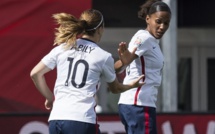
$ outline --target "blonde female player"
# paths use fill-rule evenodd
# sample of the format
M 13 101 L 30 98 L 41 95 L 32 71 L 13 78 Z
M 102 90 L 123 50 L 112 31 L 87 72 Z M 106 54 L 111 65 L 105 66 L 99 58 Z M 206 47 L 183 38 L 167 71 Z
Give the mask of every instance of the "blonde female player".
M 119 54 L 122 55 L 121 59 L 115 63 L 115 69 L 118 71 L 122 71 L 127 65 L 126 71 L 126 75 L 123 83 L 125 84 L 130 82 L 132 80 L 136 79 L 139 75 L 143 74 L 146 76 L 141 80 L 146 82 L 144 85 L 137 88 L 133 88 L 125 92 L 121 93 L 120 98 L 118 103 L 119 109 L 119 113 L 121 120 L 125 127 L 127 134 L 157 134 L 156 121 L 156 104 L 158 89 L 161 83 L 161 74 L 164 63 L 164 58 L 159 45 L 159 39 L 163 36 L 167 29 L 168 29 L 171 17 L 171 13 L 170 9 L 167 4 L 158 0 L 147 0 L 141 7 L 138 17 L 146 21 L 147 26 L 145 30 L 141 30 L 137 31 L 130 41 L 128 49 L 131 50 L 135 47 L 138 47 L 134 55 L 127 56 L 131 53 L 127 53 L 127 48 L 125 47 L 125 43 L 121 42 L 119 49 Z M 125 56 L 125 58 L 122 57 Z
M 46 109 L 51 109 L 49 120 L 49 128 L 50 134 L 96 134 L 100 133 L 97 123 L 95 110 L 96 102 L 94 97 L 96 93 L 98 84 L 101 77 L 103 77 L 107 81 L 111 91 L 114 93 L 119 93 L 135 87 L 145 84 L 138 81 L 144 77 L 142 76 L 128 84 L 120 84 L 116 78 L 114 67 L 114 61 L 111 54 L 101 49 L 97 44 L 101 39 L 104 29 L 104 22 L 103 15 L 97 10 L 90 9 L 83 12 L 78 20 L 72 15 L 64 13 L 54 14 L 53 17 L 59 25 L 59 28 L 57 28 L 55 42 L 58 46 L 52 49 L 32 70 L 30 75 L 35 85 L 41 94 L 46 98 L 45 105 Z M 57 77 L 54 89 L 54 97 L 46 82 L 44 75 L 55 68 L 57 66 Z M 80 35 L 82 38 L 77 39 Z

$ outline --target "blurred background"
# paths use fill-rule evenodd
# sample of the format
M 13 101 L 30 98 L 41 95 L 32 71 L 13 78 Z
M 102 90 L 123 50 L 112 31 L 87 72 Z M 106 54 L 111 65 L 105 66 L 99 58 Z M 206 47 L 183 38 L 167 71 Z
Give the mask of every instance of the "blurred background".
M 164 69 L 170 66 L 169 71 L 164 74 L 164 81 L 163 85 L 171 80 L 175 85 L 170 86 L 171 89 L 164 89 L 162 85 L 159 94 L 158 107 L 158 111 L 165 111 L 164 102 L 169 104 L 163 94 L 175 90 L 175 93 L 169 98 L 174 101 L 172 108 L 167 109 L 167 111 L 189 112 L 198 111 L 204 112 L 209 111 L 211 112 L 215 110 L 215 102 L 214 98 L 215 92 L 215 87 L 213 83 L 215 72 L 215 39 L 214 41 L 215 33 L 215 20 L 214 18 L 215 12 L 212 7 L 215 2 L 210 2 L 191 0 L 187 1 L 183 0 L 174 1 L 176 0 L 168 1 L 163 0 L 168 3 L 169 3 L 173 13 L 171 25 L 168 31 L 161 42 L 161 46 L 164 50 L 164 55 L 166 60 L 174 60 L 172 61 L 165 61 Z M 123 41 L 129 42 L 134 33 L 139 29 L 145 29 L 145 23 L 141 20 L 137 18 L 137 12 L 143 1 L 139 0 L 130 1 L 128 0 L 111 0 L 107 1 L 97 0 L 93 0 L 93 7 L 98 9 L 103 12 L 105 19 L 106 32 L 101 42 L 101 48 L 102 47 L 113 54 L 114 58 L 118 59 L 116 48 L 118 42 Z M 104 108 L 105 112 L 118 111 L 115 107 L 118 95 L 114 95 L 110 94 L 110 99 L 107 103 L 109 104 Z M 174 39 L 174 41 L 168 41 L 168 37 Z M 176 71 L 172 73 L 171 71 Z
M 23 0 L 0 0 L 0 57 L 1 63 L 0 68 L 0 75 L 1 79 L 0 86 L 0 128 L 2 132 L 7 131 L 8 134 L 14 134 L 18 133 L 22 134 L 21 129 L 27 122 L 38 121 L 43 122 L 46 130 L 47 119 L 50 112 L 44 109 L 44 98 L 39 94 L 30 78 L 30 71 L 41 59 L 45 55 L 53 48 L 54 32 L 55 24 L 51 16 L 52 14 L 62 12 L 70 13 L 78 17 L 83 10 L 91 8 L 98 9 L 103 13 L 105 22 L 105 31 L 99 46 L 111 53 L 116 61 L 118 58 L 117 51 L 118 43 L 122 41 L 129 42 L 134 33 L 140 29 L 145 29 L 146 25 L 143 21 L 137 18 L 138 7 L 146 1 L 144 0 L 81 0 L 77 1 L 66 0 L 62 1 L 54 0 L 39 0 L 35 1 Z M 171 132 L 175 134 L 187 133 L 192 134 L 196 133 L 201 134 L 215 134 L 215 86 L 214 82 L 215 70 L 215 12 L 214 7 L 215 1 L 191 0 L 164 0 L 170 7 L 173 13 L 171 25 L 168 31 L 160 43 L 166 60 L 165 62 L 162 86 L 159 91 L 157 107 L 159 131 L 161 133 Z M 113 94 L 109 92 L 106 83 L 102 81 L 97 97 L 99 107 L 98 112 L 101 121 L 119 121 L 117 114 L 118 110 L 117 105 L 119 94 Z M 46 75 L 48 84 L 53 89 L 57 71 L 53 71 Z M 15 123 L 13 132 L 9 132 L 9 126 L 11 126 L 11 121 Z M 187 121 L 183 120 L 181 124 L 177 124 L 178 119 L 183 119 L 180 117 L 187 117 Z M 37 131 L 37 133 L 45 134 L 47 132 Z M 123 74 L 118 76 L 121 81 L 123 77 Z M 33 134 L 33 131 L 25 134 Z M 165 121 L 169 118 L 171 122 Z M 203 120 L 199 124 L 199 119 Z M 174 128 L 174 124 L 179 127 Z

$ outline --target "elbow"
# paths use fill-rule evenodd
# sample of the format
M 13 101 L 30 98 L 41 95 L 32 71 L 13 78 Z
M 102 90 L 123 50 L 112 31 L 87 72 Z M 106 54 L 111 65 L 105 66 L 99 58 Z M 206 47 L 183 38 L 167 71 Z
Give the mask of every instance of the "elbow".
M 115 90 L 111 92 L 114 94 L 116 94 L 121 93 L 119 91 Z
M 119 83 L 117 79 L 116 78 L 113 82 L 109 83 L 109 87 L 108 87 L 110 91 L 114 94 L 116 94 L 121 93 L 122 87 L 120 83 Z
M 32 80 L 34 78 L 36 74 L 31 71 L 30 76 Z
M 30 73 L 30 77 L 32 78 L 35 77 L 36 73 L 35 74 L 32 70 Z
M 30 73 L 30 77 L 33 81 L 34 80 L 38 77 L 38 74 L 32 70 Z
M 109 90 L 114 94 L 116 94 L 121 93 L 119 89 L 117 88 L 113 88 Z

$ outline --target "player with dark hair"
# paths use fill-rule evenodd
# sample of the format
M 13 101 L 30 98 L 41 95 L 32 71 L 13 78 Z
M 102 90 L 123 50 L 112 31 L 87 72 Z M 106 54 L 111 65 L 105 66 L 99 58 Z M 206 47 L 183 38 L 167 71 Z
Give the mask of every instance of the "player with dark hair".
M 123 41 L 120 45 L 119 48 L 120 61 L 119 59 L 115 64 L 115 69 L 119 72 L 123 71 L 124 68 L 126 68 L 126 75 L 123 82 L 125 84 L 137 78 L 139 75 L 143 74 L 146 76 L 141 80 L 146 83 L 139 87 L 129 90 L 125 92 L 121 93 L 120 98 L 118 103 L 119 109 L 119 113 L 121 120 L 125 127 L 127 134 L 157 134 L 156 121 L 156 103 L 157 99 L 158 89 L 161 83 L 162 71 L 164 64 L 164 58 L 159 45 L 159 41 L 169 27 L 171 17 L 171 13 L 170 9 L 167 4 L 161 1 L 157 0 L 147 0 L 141 7 L 140 11 L 138 13 L 138 17 L 146 22 L 147 26 L 145 30 L 138 30 L 132 38 L 127 49 L 131 50 L 136 47 L 137 49 L 134 54 L 130 55 L 127 50 L 126 45 Z
M 41 94 L 46 98 L 45 105 L 46 109 L 52 109 L 49 118 L 49 130 L 50 134 L 98 134 L 100 133 L 97 121 L 95 109 L 96 105 L 95 95 L 98 89 L 97 89 L 101 76 L 105 80 L 113 93 L 119 93 L 135 87 L 138 87 L 144 84 L 143 82 L 139 83 L 139 80 L 143 78 L 143 75 L 128 84 L 120 84 L 117 79 L 114 68 L 114 61 L 111 54 L 100 48 L 97 43 L 100 41 L 104 30 L 104 19 L 102 14 L 97 10 L 91 9 L 83 12 L 79 19 L 70 14 L 62 13 L 54 14 L 53 17 L 59 26 L 56 30 L 54 43 L 58 45 L 51 50 L 32 70 L 30 75 L 35 85 Z M 57 68 L 57 77 L 54 88 L 54 95 L 46 83 L 45 74 L 54 69 Z

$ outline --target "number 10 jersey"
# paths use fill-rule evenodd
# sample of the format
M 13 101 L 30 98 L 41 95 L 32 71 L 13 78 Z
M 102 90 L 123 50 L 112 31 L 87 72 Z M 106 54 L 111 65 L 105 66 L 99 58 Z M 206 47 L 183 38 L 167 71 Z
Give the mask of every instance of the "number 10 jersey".
M 102 49 L 95 43 L 89 40 L 85 39 L 77 39 L 77 47 L 72 47 L 67 50 L 64 48 L 65 44 L 62 44 L 52 49 L 49 54 L 43 57 L 42 61 L 48 68 L 52 69 L 57 68 L 57 77 L 54 88 L 55 102 L 54 100 L 53 108 L 50 115 L 49 120 L 71 120 L 84 122 L 96 124 L 96 116 L 95 109 L 96 103 L 94 97 L 98 88 L 99 82 L 102 76 L 106 82 L 113 82 L 116 77 L 114 67 L 114 61 L 111 54 L 107 52 Z

